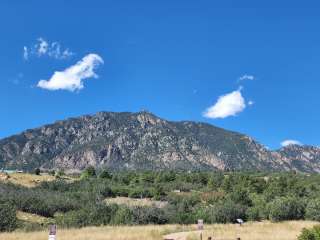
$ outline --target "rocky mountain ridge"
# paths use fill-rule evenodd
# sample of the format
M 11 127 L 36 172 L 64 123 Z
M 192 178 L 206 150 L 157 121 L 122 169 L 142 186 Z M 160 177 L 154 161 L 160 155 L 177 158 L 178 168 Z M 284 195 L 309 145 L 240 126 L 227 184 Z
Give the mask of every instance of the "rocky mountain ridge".
M 309 146 L 301 146 L 293 145 L 274 151 L 270 151 L 250 137 L 242 134 L 222 129 L 209 124 L 188 121 L 174 122 L 162 119 L 147 111 L 135 113 L 124 112 L 120 113 L 110 112 L 100 112 L 94 115 L 88 115 L 57 122 L 34 129 L 28 130 L 16 135 L 0 140 L 0 168 L 29 170 L 38 167 L 50 169 L 80 170 L 90 165 L 98 167 L 105 167 L 116 170 L 125 169 L 135 170 L 140 169 L 158 170 L 163 169 L 190 170 L 257 170 L 266 171 L 295 170 L 305 172 L 320 172 L 320 148 Z

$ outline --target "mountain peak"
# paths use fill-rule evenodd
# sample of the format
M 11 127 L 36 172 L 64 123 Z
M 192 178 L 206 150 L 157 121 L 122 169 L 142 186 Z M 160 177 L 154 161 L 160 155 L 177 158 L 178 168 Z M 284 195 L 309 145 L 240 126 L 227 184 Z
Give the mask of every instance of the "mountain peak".
M 308 172 L 320 172 L 320 148 L 308 146 L 289 146 L 276 151 L 270 151 L 248 136 L 216 127 L 209 124 L 189 121 L 175 122 L 165 120 L 147 111 L 141 111 L 136 113 L 124 112 L 99 112 L 93 115 L 86 115 L 57 122 L 24 132 L 14 136 L 0 140 L 0 168 L 32 169 L 38 167 L 49 169 L 81 170 L 89 165 L 114 169 L 145 169 L 158 170 L 162 169 L 199 170 L 261 170 L 265 171 L 278 170 L 296 170 Z

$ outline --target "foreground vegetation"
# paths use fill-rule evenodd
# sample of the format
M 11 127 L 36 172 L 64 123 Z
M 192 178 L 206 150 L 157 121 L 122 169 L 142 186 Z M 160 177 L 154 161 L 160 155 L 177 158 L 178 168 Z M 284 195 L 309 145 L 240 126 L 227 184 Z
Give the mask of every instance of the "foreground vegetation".
M 183 237 L 179 239 L 199 239 L 199 232 L 194 231 L 196 227 L 190 225 L 186 226 L 172 225 L 150 225 L 146 226 L 130 226 L 89 227 L 78 229 L 58 229 L 57 234 L 57 239 L 62 240 L 137 240 L 145 239 L 152 240 L 162 240 L 164 235 L 178 232 L 177 236 Z M 221 224 L 205 225 L 205 228 L 203 232 L 203 239 L 207 239 L 208 236 L 214 237 L 214 239 L 227 239 L 234 240 L 238 237 L 248 240 L 295 240 L 303 228 L 309 228 L 315 225 L 315 222 L 301 221 L 295 221 L 291 222 L 274 223 L 266 222 L 261 222 L 247 223 L 240 227 L 234 224 Z M 48 239 L 48 231 L 27 232 L 22 232 L 4 233 L 0 234 L 0 239 L 11 240 L 21 240 L 26 239 L 39 240 Z
M 247 221 L 259 221 L 268 220 L 275 222 L 290 220 L 305 220 L 320 221 L 320 175 L 305 175 L 293 173 L 279 173 L 275 174 L 253 173 L 190 172 L 192 173 L 161 171 L 163 172 L 120 172 L 114 173 L 103 170 L 98 172 L 93 168 L 89 168 L 77 177 L 73 177 L 72 181 L 61 174 L 54 177 L 54 172 L 49 181 L 40 181 L 31 188 L 7 181 L 0 181 L 0 231 L 11 231 L 17 228 L 32 231 L 44 228 L 49 224 L 54 223 L 63 228 L 74 228 L 90 226 L 113 225 L 177 224 L 193 224 L 199 219 L 203 219 L 206 224 L 219 223 L 234 223 L 237 218 L 241 218 Z M 23 214 L 30 214 L 24 219 Z M 31 219 L 38 219 L 38 221 L 28 221 Z

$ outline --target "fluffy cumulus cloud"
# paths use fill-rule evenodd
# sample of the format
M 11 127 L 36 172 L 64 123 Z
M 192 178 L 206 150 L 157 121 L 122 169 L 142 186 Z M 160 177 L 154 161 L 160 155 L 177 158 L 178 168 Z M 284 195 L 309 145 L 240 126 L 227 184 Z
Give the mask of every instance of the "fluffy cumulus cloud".
M 241 78 L 240 76 L 238 80 L 240 81 L 249 80 L 254 80 L 255 78 L 255 76 L 247 74 L 242 75 Z
M 62 60 L 60 59 L 66 59 L 75 54 L 67 48 L 63 48 L 62 45 L 58 42 L 50 42 L 41 37 L 39 38 L 38 38 L 36 43 L 29 47 L 25 46 L 23 48 L 23 59 L 28 60 L 30 56 L 34 56 L 38 57 L 47 56 L 51 58 Z
M 245 99 L 243 97 L 241 93 L 241 88 L 239 88 L 239 89 L 230 93 L 220 96 L 215 104 L 207 109 L 203 114 L 204 117 L 216 119 L 217 118 L 225 118 L 231 116 L 235 116 L 239 113 L 243 111 L 246 107 Z
M 302 143 L 296 140 L 292 140 L 288 139 L 289 140 L 283 140 L 285 141 L 281 142 L 281 146 L 284 147 L 291 145 L 302 145 Z
M 38 87 L 49 90 L 65 90 L 72 91 L 80 90 L 84 87 L 83 80 L 90 78 L 97 78 L 98 76 L 94 71 L 99 65 L 104 63 L 102 58 L 96 54 L 88 54 L 74 65 L 71 66 L 63 71 L 56 71 L 49 80 L 40 80 L 37 85 Z

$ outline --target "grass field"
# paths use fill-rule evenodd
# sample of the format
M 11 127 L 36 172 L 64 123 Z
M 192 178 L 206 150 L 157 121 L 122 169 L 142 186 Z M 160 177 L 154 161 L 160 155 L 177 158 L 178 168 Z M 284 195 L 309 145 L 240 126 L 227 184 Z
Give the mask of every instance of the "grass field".
M 23 221 L 31 223 L 43 224 L 47 224 L 53 221 L 52 220 L 52 219 L 40 216 L 40 215 L 33 214 L 20 211 L 17 211 L 17 219 Z
M 139 199 L 135 199 L 127 197 L 117 197 L 113 198 L 107 198 L 105 201 L 106 203 L 113 204 L 125 205 L 130 207 L 135 206 L 155 206 L 161 208 L 166 206 L 167 204 L 167 202 L 161 201 L 156 201 L 151 199 L 145 198 Z
M 79 229 L 70 229 L 68 230 L 58 229 L 57 234 L 57 239 L 60 240 L 142 240 L 162 240 L 164 235 L 177 232 L 182 232 L 176 235 L 175 234 L 177 240 L 192 240 L 199 239 L 199 233 L 195 232 L 195 226 L 166 225 L 162 226 L 122 226 L 114 227 L 110 226 L 104 227 L 90 227 Z M 263 222 L 246 223 L 242 227 L 232 224 L 222 224 L 206 225 L 202 235 L 204 240 L 210 236 L 214 239 L 222 240 L 235 239 L 238 237 L 245 240 L 295 240 L 303 228 L 307 227 L 311 227 L 317 224 L 316 222 L 300 221 L 292 221 L 288 222 L 277 223 Z M 12 233 L 4 233 L 0 234 L 0 240 L 22 240 L 26 239 L 39 240 L 44 240 L 48 238 L 48 231 L 32 232 L 25 233 L 17 231 Z
M 43 173 L 40 175 L 31 174 L 27 173 L 14 173 L 6 174 L 0 173 L 0 181 L 13 183 L 14 184 L 21 185 L 27 187 L 34 187 L 41 183 L 41 182 L 50 181 L 56 180 L 56 177 L 45 173 Z M 71 182 L 77 179 L 78 178 L 73 178 L 68 176 L 64 176 L 63 179 Z
M 28 187 L 33 187 L 40 183 L 44 181 L 51 181 L 55 179 L 55 178 L 56 177 L 45 174 L 46 175 L 38 175 L 23 173 L 11 173 L 13 174 L 8 174 L 8 178 L 3 177 L 6 175 L 2 174 L 2 176 L 0 179 L 2 181 L 20 185 Z

